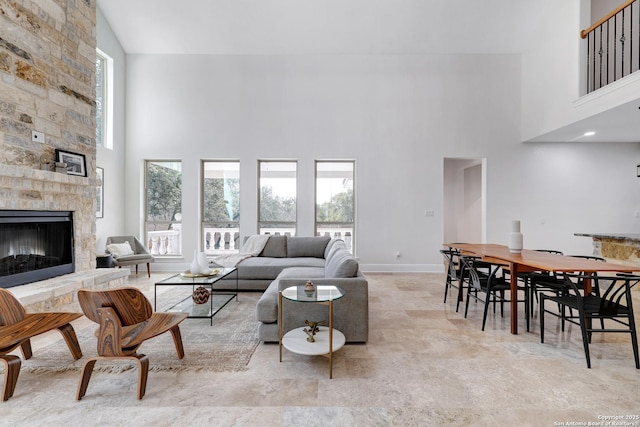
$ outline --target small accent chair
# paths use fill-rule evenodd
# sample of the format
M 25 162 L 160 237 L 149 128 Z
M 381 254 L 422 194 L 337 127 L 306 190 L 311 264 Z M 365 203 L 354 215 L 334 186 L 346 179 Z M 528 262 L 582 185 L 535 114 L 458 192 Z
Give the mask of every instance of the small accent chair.
M 68 346 L 73 358 L 77 360 L 83 356 L 74 330 L 70 322 L 82 317 L 82 313 L 55 312 L 27 313 L 23 306 L 13 295 L 10 291 L 0 288 L 0 359 L 6 367 L 2 396 L 2 400 L 5 401 L 12 397 L 17 383 L 21 365 L 20 357 L 7 354 L 20 346 L 24 359 L 31 359 L 32 353 L 30 338 L 48 331 L 57 330 L 61 333 Z
M 135 265 L 136 273 L 138 275 L 138 265 L 146 263 L 147 267 L 148 275 L 150 278 L 150 264 L 155 260 L 148 250 L 136 236 L 109 236 L 106 242 L 107 246 L 111 244 L 120 244 L 128 242 L 134 253 L 130 255 L 118 256 L 114 256 L 114 265 L 118 267 Z M 109 252 L 107 248 L 107 253 Z
M 614 276 L 573 275 L 565 274 L 565 287 L 559 295 L 545 294 L 540 294 L 540 339 L 543 344 L 545 328 L 544 317 L 545 313 L 561 318 L 561 328 L 564 332 L 565 321 L 578 325 L 581 329 L 584 349 L 588 368 L 591 368 L 591 362 L 589 348 L 593 332 L 630 333 L 636 369 L 640 369 L 640 362 L 635 322 L 632 301 L 631 289 L 640 282 L 640 276 L 621 274 Z M 592 293 L 583 296 L 580 284 L 584 284 L 584 280 L 591 280 L 593 285 L 598 287 L 600 294 Z M 562 307 L 560 314 L 544 308 L 546 299 Z M 566 307 L 578 311 L 577 317 L 571 313 L 568 317 L 565 312 Z M 600 319 L 600 328 L 594 328 L 593 319 Z M 604 320 L 608 320 L 609 327 L 605 327 Z
M 98 360 L 117 358 L 134 360 L 139 365 L 138 390 L 138 399 L 142 399 L 145 393 L 149 366 L 149 360 L 147 356 L 137 352 L 138 347 L 147 340 L 169 331 L 172 335 L 179 359 L 185 357 L 179 325 L 188 315 L 184 313 L 154 313 L 150 303 L 140 290 L 135 288 L 120 288 L 109 290 L 100 291 L 82 289 L 78 291 L 78 300 L 86 317 L 100 325 L 96 333 L 98 356 L 90 359 L 84 364 L 77 394 L 77 401 L 85 395 L 94 365 Z

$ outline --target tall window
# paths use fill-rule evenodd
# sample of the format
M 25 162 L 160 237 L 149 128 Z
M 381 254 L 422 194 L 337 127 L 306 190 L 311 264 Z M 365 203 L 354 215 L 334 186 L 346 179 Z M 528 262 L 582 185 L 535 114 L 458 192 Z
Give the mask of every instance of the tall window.
M 260 234 L 271 234 L 296 235 L 296 197 L 297 161 L 259 161 L 259 222 L 258 226 Z
M 113 59 L 100 50 L 96 48 L 96 146 L 113 149 Z
M 202 176 L 202 220 L 202 231 L 204 250 L 207 254 L 221 253 L 239 250 L 240 195 L 239 178 L 240 165 L 238 161 L 202 161 Z
M 354 218 L 354 171 L 355 163 L 351 161 L 316 161 L 316 198 L 315 221 L 316 234 L 342 238 L 352 252 L 355 227 Z
M 145 205 L 146 217 L 145 225 L 146 235 L 146 242 L 152 254 L 163 256 L 173 256 L 182 255 L 181 247 L 182 235 L 181 231 L 182 207 L 182 174 L 180 161 L 146 161 L 145 187 L 146 201 Z

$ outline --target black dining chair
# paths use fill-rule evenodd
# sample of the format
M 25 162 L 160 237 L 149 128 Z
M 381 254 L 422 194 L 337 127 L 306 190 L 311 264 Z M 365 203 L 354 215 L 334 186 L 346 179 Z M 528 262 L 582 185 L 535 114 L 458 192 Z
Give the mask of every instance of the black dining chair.
M 588 369 L 592 367 L 589 349 L 593 332 L 630 333 L 636 369 L 640 369 L 640 363 L 636 330 L 632 301 L 631 289 L 640 282 L 640 276 L 621 274 L 614 276 L 575 275 L 565 274 L 564 287 L 558 295 L 540 294 L 540 335 L 541 343 L 544 343 L 545 324 L 543 315 L 548 314 L 561 318 L 561 330 L 564 331 L 566 322 L 578 325 L 581 329 L 584 350 Z M 586 280 L 590 280 L 599 288 L 600 296 L 593 292 L 583 296 L 583 290 L 577 285 Z M 560 313 L 546 309 L 544 304 L 547 300 L 561 306 Z M 600 319 L 600 328 L 594 328 L 593 319 Z M 566 307 L 576 311 L 578 315 L 566 314 Z M 605 320 L 609 320 L 608 324 L 612 326 L 605 327 Z
M 511 287 L 509 282 L 501 271 L 503 266 L 482 261 L 477 257 L 465 256 L 460 257 L 464 269 L 468 274 L 462 280 L 467 282 L 467 297 L 465 307 L 465 319 L 468 314 L 470 299 L 481 300 L 484 304 L 482 328 L 484 332 L 489 306 L 493 302 L 493 310 L 495 314 L 497 302 L 500 304 L 500 313 L 502 318 L 504 315 L 504 303 L 510 302 L 510 291 Z M 524 299 L 517 301 L 525 303 L 525 310 L 526 324 L 527 332 L 530 329 L 528 301 L 529 292 L 527 288 L 519 286 L 519 290 L 524 291 Z M 489 267 L 488 274 L 479 271 L 477 266 L 478 262 L 482 268 Z M 482 293 L 486 295 L 483 301 L 478 295 Z
M 551 292 L 555 294 L 562 286 L 565 277 L 561 274 L 559 275 L 555 273 L 546 271 L 537 271 L 535 272 L 531 272 L 523 273 L 520 277 L 523 281 L 527 282 L 528 288 L 530 293 L 529 297 L 530 307 L 530 313 L 534 314 L 534 301 L 539 303 L 539 292 Z M 543 252 L 562 256 L 563 252 L 556 250 L 540 249 L 536 249 L 535 252 Z
M 456 297 L 457 298 L 456 305 L 456 312 L 458 312 L 460 303 L 463 299 L 465 282 L 462 275 L 466 274 L 464 270 L 463 265 L 460 259 L 460 252 L 453 248 L 440 251 L 444 257 L 447 271 L 445 286 L 444 303 L 446 303 L 449 293 L 453 288 L 458 290 Z
M 460 275 L 461 265 L 459 257 L 460 255 L 459 251 L 454 249 L 444 249 L 440 251 L 444 258 L 445 262 L 446 276 L 444 298 L 444 303 L 446 303 L 449 291 L 453 288 L 458 289 L 460 282 Z
M 565 279 L 564 274 L 540 273 L 530 273 L 530 290 L 532 294 L 530 298 L 531 303 L 533 304 L 533 295 L 535 295 L 536 302 L 538 299 L 538 294 L 542 292 L 552 293 L 558 296 L 560 292 L 563 288 Z M 574 281 L 579 289 L 584 289 L 584 283 L 585 279 L 580 277 L 587 277 L 586 272 L 576 272 L 578 275 Z M 606 259 L 597 256 L 587 255 L 568 255 L 575 258 L 580 258 L 598 261 L 602 262 L 606 262 Z M 598 281 L 592 281 L 592 291 L 596 296 L 600 296 L 599 288 L 597 282 Z M 593 272 L 587 276 L 591 278 L 597 276 L 597 272 Z M 533 312 L 533 306 L 530 311 Z

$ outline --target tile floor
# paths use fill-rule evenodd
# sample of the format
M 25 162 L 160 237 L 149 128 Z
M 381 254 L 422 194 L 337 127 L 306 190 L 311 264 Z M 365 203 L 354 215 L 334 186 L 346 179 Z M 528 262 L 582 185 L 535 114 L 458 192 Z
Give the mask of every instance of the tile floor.
M 592 347 L 592 369 L 587 370 L 578 327 L 570 327 L 562 334 L 557 319 L 548 317 L 545 345 L 539 342 L 539 325 L 536 314 L 530 333 L 524 332 L 524 318 L 520 323 L 520 335 L 509 334 L 508 312 L 503 318 L 490 314 L 485 332 L 480 331 L 482 306 L 472 304 L 468 319 L 456 312 L 453 298 L 443 305 L 443 274 L 368 274 L 370 285 L 370 339 L 368 343 L 347 345 L 334 355 L 334 379 L 328 379 L 328 359 L 320 357 L 307 357 L 284 352 L 284 361 L 279 364 L 277 344 L 259 344 L 246 372 L 226 373 L 190 372 L 150 372 L 146 396 L 140 402 L 135 399 L 136 378 L 134 373 L 93 375 L 88 395 L 81 401 L 74 401 L 78 373 L 44 374 L 21 373 L 14 398 L 0 404 L 0 425 L 34 425 L 99 426 L 103 425 L 170 426 L 464 426 L 507 425 L 532 426 L 587 425 L 601 421 L 606 417 L 631 417 L 612 420 L 640 427 L 640 402 L 640 370 L 634 369 L 633 356 L 628 335 L 594 335 Z M 156 273 L 149 279 L 143 274 L 131 276 L 130 283 L 152 293 L 152 284 L 168 275 Z M 60 336 L 54 332 L 34 341 L 34 351 Z M 634 292 L 636 307 L 640 307 L 640 292 Z M 87 321 L 79 319 L 76 328 L 85 327 Z M 206 319 L 188 319 L 207 323 Z

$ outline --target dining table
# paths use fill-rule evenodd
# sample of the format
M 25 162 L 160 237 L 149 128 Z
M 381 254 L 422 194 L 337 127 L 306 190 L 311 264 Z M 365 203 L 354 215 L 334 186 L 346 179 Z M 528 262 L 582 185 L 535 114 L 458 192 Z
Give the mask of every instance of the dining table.
M 476 256 L 489 263 L 498 264 L 509 270 L 510 282 L 510 306 L 511 310 L 510 323 L 512 334 L 518 334 L 517 313 L 517 286 L 518 274 L 539 271 L 555 273 L 573 273 L 590 274 L 602 272 L 630 273 L 640 270 L 640 266 L 625 265 L 569 256 L 562 255 L 539 251 L 523 249 L 519 252 L 512 252 L 507 245 L 487 243 L 445 243 L 444 246 L 457 250 L 463 255 Z M 585 294 L 591 292 L 591 282 L 587 280 L 584 290 Z

